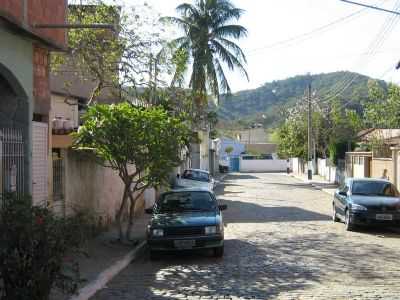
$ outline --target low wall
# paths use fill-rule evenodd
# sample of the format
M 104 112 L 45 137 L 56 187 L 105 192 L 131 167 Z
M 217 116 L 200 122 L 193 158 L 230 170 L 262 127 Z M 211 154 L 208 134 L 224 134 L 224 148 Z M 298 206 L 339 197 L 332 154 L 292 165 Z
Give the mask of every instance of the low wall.
M 84 210 L 94 214 L 103 225 L 108 225 L 114 221 L 122 199 L 124 186 L 117 172 L 109 168 L 101 166 L 86 156 L 82 156 L 81 154 L 68 149 L 65 153 L 65 210 L 66 214 L 71 214 L 76 210 Z M 135 214 L 142 214 L 145 204 L 145 197 L 143 196 L 136 202 Z M 151 198 L 151 193 L 146 195 L 146 198 Z
M 256 159 L 246 160 L 241 157 L 240 160 L 240 172 L 286 172 L 287 165 L 287 161 L 285 160 L 274 160 L 276 159 L 266 160 Z
M 383 158 L 381 159 L 377 158 L 373 158 L 371 164 L 371 177 L 374 178 L 378 178 L 382 177 L 384 169 L 388 170 L 387 171 L 387 177 L 388 175 L 390 181 L 394 183 L 393 161 L 393 160 L 389 158 Z

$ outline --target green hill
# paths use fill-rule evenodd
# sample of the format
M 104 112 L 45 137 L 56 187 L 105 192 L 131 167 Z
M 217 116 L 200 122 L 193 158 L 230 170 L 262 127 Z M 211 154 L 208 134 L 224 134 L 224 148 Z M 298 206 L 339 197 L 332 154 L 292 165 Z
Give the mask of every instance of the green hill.
M 368 82 L 373 78 L 355 73 L 342 71 L 330 73 L 313 75 L 303 75 L 267 83 L 256 89 L 243 91 L 227 96 L 221 97 L 218 109 L 218 114 L 222 122 L 226 121 L 233 122 L 241 120 L 246 123 L 253 122 L 261 122 L 269 127 L 273 127 L 282 122 L 283 117 L 281 113 L 284 108 L 288 108 L 294 105 L 298 100 L 303 98 L 308 83 L 311 78 L 313 91 L 316 92 L 315 96 L 322 100 L 326 99 L 330 99 L 339 92 L 344 90 L 344 87 L 349 86 L 343 93 L 340 94 L 339 99 L 348 103 L 345 107 L 356 109 L 360 111 L 362 108 L 362 101 L 368 97 Z M 379 81 L 382 87 L 387 88 L 385 81 Z

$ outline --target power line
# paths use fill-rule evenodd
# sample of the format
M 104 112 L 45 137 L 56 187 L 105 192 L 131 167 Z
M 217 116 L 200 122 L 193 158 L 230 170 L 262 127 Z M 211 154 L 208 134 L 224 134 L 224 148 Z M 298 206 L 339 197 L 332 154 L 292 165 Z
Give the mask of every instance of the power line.
M 279 41 L 275 43 L 271 44 L 259 48 L 251 49 L 246 52 L 251 54 L 250 55 L 255 52 L 257 52 L 268 49 L 275 48 L 281 46 L 292 45 L 293 42 L 301 42 L 310 38 L 315 34 L 324 32 L 330 29 L 333 29 L 334 26 L 345 21 L 348 21 L 356 16 L 361 14 L 364 11 L 366 11 L 366 9 L 362 9 L 353 13 L 340 18 L 333 21 L 329 23 L 316 28 L 308 32 L 298 35 L 292 37 L 284 40 Z
M 347 3 L 356 5 L 376 10 L 390 13 L 395 14 L 400 16 L 400 12 L 392 10 L 390 10 L 375 6 L 371 5 L 369 5 L 357 2 L 346 0 L 339 0 L 346 3 Z
M 371 60 L 376 54 L 394 28 L 398 20 L 398 16 L 400 13 L 395 16 L 388 17 L 385 22 L 381 29 L 374 39 L 370 44 L 367 51 L 367 55 L 370 56 L 368 60 Z M 356 74 L 354 75 L 349 75 L 347 79 L 343 80 L 342 83 L 337 84 L 335 88 L 322 97 L 326 98 L 320 101 L 322 102 L 328 102 L 333 99 L 339 96 L 348 89 L 355 80 L 361 75 Z M 400 8 L 400 1 L 398 0 L 393 8 L 396 10 Z M 362 63 L 362 59 L 360 59 L 357 64 L 358 65 Z

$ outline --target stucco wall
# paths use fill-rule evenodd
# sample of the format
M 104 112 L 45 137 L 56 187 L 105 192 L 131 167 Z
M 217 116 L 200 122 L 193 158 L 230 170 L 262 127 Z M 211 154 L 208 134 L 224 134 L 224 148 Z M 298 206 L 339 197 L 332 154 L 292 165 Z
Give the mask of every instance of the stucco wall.
M 26 120 L 26 124 L 24 132 L 24 137 L 26 141 L 25 148 L 25 192 L 30 193 L 32 189 L 32 168 L 31 164 L 32 152 L 32 146 L 31 142 L 32 138 L 32 126 L 31 122 L 32 118 L 33 98 L 33 49 L 31 41 L 20 37 L 11 33 L 0 27 L 0 39 L 1 43 L 0 52 L 0 69 L 4 68 L 11 73 L 14 78 L 22 88 L 27 98 L 23 100 L 26 106 L 25 107 L 27 116 Z
M 372 158 L 371 169 L 371 177 L 374 178 L 378 178 L 382 177 L 385 168 L 388 172 L 388 176 L 390 181 L 394 183 L 393 161 L 392 159 L 378 159 L 374 158 L 373 160 Z
M 60 117 L 64 119 L 70 119 L 73 123 L 74 128 L 77 128 L 79 125 L 78 101 L 73 99 L 68 99 L 68 103 L 65 102 L 65 96 L 61 96 L 53 94 L 51 96 L 51 109 L 50 120 L 52 120 L 56 117 Z M 76 105 L 70 105 L 74 103 L 76 103 Z
M 108 224 L 114 221 L 116 214 L 121 202 L 123 191 L 123 185 L 121 180 L 116 172 L 109 168 L 102 167 L 87 157 L 75 151 L 69 150 L 64 150 L 65 164 L 65 182 L 66 214 L 72 213 L 76 209 L 85 209 L 99 217 Z M 136 213 L 139 214 L 142 212 L 144 205 L 144 196 L 136 204 Z

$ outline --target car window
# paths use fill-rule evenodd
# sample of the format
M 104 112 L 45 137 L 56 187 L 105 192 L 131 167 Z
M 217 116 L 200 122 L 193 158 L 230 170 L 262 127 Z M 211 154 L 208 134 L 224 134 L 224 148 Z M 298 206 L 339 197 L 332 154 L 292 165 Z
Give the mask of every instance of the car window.
M 355 195 L 378 196 L 394 197 L 398 197 L 399 194 L 396 188 L 393 184 L 387 182 L 373 181 L 354 181 L 352 187 L 352 194 Z
M 207 192 L 174 192 L 162 195 L 157 203 L 156 208 L 156 213 L 173 212 L 196 211 L 213 211 L 216 209 L 217 205 L 215 198 L 211 196 L 211 194 Z
M 210 181 L 210 177 L 208 173 L 203 172 L 194 170 L 185 170 L 185 172 L 183 174 L 182 178 L 192 180 L 200 181 L 204 182 L 208 182 Z

